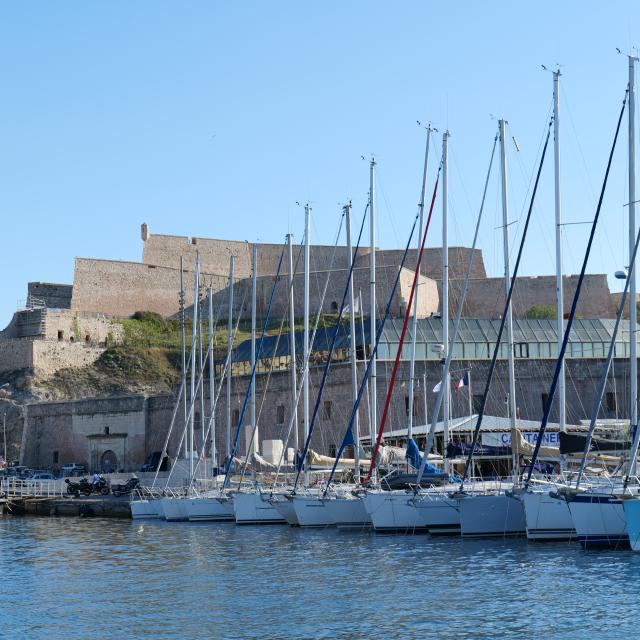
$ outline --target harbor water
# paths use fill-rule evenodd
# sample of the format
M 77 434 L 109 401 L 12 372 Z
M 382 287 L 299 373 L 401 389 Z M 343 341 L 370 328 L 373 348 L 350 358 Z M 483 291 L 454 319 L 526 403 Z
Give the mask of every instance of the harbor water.
M 524 540 L 491 540 L 433 539 L 425 535 L 405 536 L 334 530 L 302 530 L 284 526 L 246 526 L 91 519 L 0 517 L 2 595 L 0 599 L 0 638 L 110 639 L 115 638 L 414 638 L 604 638 L 637 637 L 636 605 L 640 596 L 640 555 L 629 551 L 584 552 L 576 543 L 529 544 Z

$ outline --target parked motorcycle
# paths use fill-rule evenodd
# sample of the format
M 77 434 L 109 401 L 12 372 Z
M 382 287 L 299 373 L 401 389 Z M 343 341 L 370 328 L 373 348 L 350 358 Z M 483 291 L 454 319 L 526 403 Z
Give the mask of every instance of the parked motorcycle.
M 78 497 L 82 491 L 82 480 L 87 480 L 83 479 L 78 482 L 70 480 L 70 479 L 66 477 L 65 482 L 67 485 L 67 493 L 76 497 Z
M 130 478 L 126 483 L 122 484 L 115 484 L 111 485 L 111 490 L 113 495 L 117 497 L 128 495 L 139 485 L 140 479 L 134 476 L 135 477 Z
M 110 486 L 108 481 L 101 475 L 99 481 L 94 484 L 90 482 L 85 478 L 81 478 L 80 481 L 76 482 L 69 479 L 65 479 L 65 483 L 67 484 L 67 493 L 76 497 L 80 496 L 81 493 L 85 496 L 89 496 L 93 493 L 104 495 L 108 495 L 110 492 Z
M 105 496 L 110 494 L 111 490 L 110 484 L 108 480 L 101 475 L 98 481 L 94 483 L 89 483 L 91 488 L 90 492 L 98 494 Z M 85 494 L 89 496 L 89 493 Z

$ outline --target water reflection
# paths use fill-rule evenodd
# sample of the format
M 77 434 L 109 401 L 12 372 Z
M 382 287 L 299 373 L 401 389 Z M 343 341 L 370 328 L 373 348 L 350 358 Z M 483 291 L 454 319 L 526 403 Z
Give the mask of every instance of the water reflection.
M 522 541 L 469 541 L 324 530 L 298 530 L 284 526 L 238 527 L 232 524 L 189 524 L 53 518 L 8 518 L 0 519 L 0 568 L 3 578 L 3 605 L 0 609 L 0 636 L 42 638 L 360 638 L 452 637 L 456 638 L 535 637 L 596 637 L 635 635 L 633 607 L 619 605 L 636 601 L 640 591 L 640 557 L 630 552 L 585 553 L 573 544 L 532 545 Z

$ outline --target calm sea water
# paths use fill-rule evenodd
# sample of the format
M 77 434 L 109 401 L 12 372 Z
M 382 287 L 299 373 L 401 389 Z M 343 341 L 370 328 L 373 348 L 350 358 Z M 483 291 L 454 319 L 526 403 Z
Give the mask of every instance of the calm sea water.
M 104 520 L 0 517 L 0 585 L 0 638 L 104 640 L 114 638 L 498 638 L 638 638 L 638 603 L 640 595 L 640 555 L 629 552 L 585 552 L 573 544 L 528 544 L 524 541 L 468 541 L 329 530 L 301 530 L 283 526 L 247 526 Z

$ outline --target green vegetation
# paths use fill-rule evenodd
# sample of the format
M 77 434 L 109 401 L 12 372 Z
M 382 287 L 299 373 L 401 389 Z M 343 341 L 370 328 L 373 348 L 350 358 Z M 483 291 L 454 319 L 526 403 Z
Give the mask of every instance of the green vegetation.
M 118 395 L 124 393 L 161 393 L 169 391 L 179 380 L 181 359 L 181 334 L 179 321 L 164 318 L 154 312 L 138 311 L 130 319 L 114 322 L 123 326 L 123 339 L 121 344 L 114 345 L 113 335 L 107 338 L 108 347 L 93 365 L 80 368 L 60 369 L 42 385 L 49 397 L 64 398 L 87 397 L 101 395 Z M 225 356 L 227 347 L 226 319 L 221 319 L 214 334 L 217 360 Z M 250 338 L 250 319 L 241 321 L 235 336 L 234 346 Z M 335 326 L 338 317 L 336 313 L 323 315 L 318 327 L 330 329 Z M 268 335 L 277 335 L 280 329 L 281 320 L 270 322 L 267 331 Z M 188 319 L 186 328 L 187 348 L 190 348 L 192 324 Z M 303 329 L 302 320 L 297 319 L 295 325 L 297 332 Z M 203 333 L 208 334 L 208 325 L 204 322 Z M 288 325 L 285 321 L 283 331 L 288 332 Z M 259 332 L 262 326 L 259 320 L 258 325 Z
M 126 383 L 130 381 L 145 383 L 163 383 L 169 386 L 176 382 L 178 377 L 177 370 L 179 355 L 178 350 L 156 349 L 158 348 L 144 349 L 134 347 L 116 346 L 108 349 L 101 355 L 94 365 L 97 370 L 109 376 L 112 380 Z
M 123 347 L 128 348 L 146 349 L 181 350 L 180 320 L 166 319 L 156 313 L 147 311 L 137 311 L 129 319 L 118 321 L 124 328 Z M 226 353 L 227 343 L 226 318 L 218 320 L 214 336 L 216 358 Z M 240 321 L 234 340 L 234 347 L 250 338 L 251 324 L 250 319 Z M 335 327 L 338 317 L 338 313 L 322 314 L 319 324 L 320 329 Z M 282 324 L 281 320 L 275 320 L 268 323 L 266 335 L 277 335 Z M 192 321 L 187 318 L 185 330 L 188 350 L 190 346 L 192 328 Z M 303 331 L 303 319 L 296 319 L 294 325 L 297 331 Z M 208 322 L 203 322 L 203 334 L 208 335 Z M 288 324 L 286 320 L 283 327 L 283 332 L 288 331 Z M 262 328 L 262 322 L 258 320 L 258 334 Z M 312 317 L 311 324 L 315 322 L 316 318 Z
M 555 307 L 551 305 L 538 304 L 531 307 L 524 315 L 525 318 L 530 319 L 557 319 L 557 311 Z

